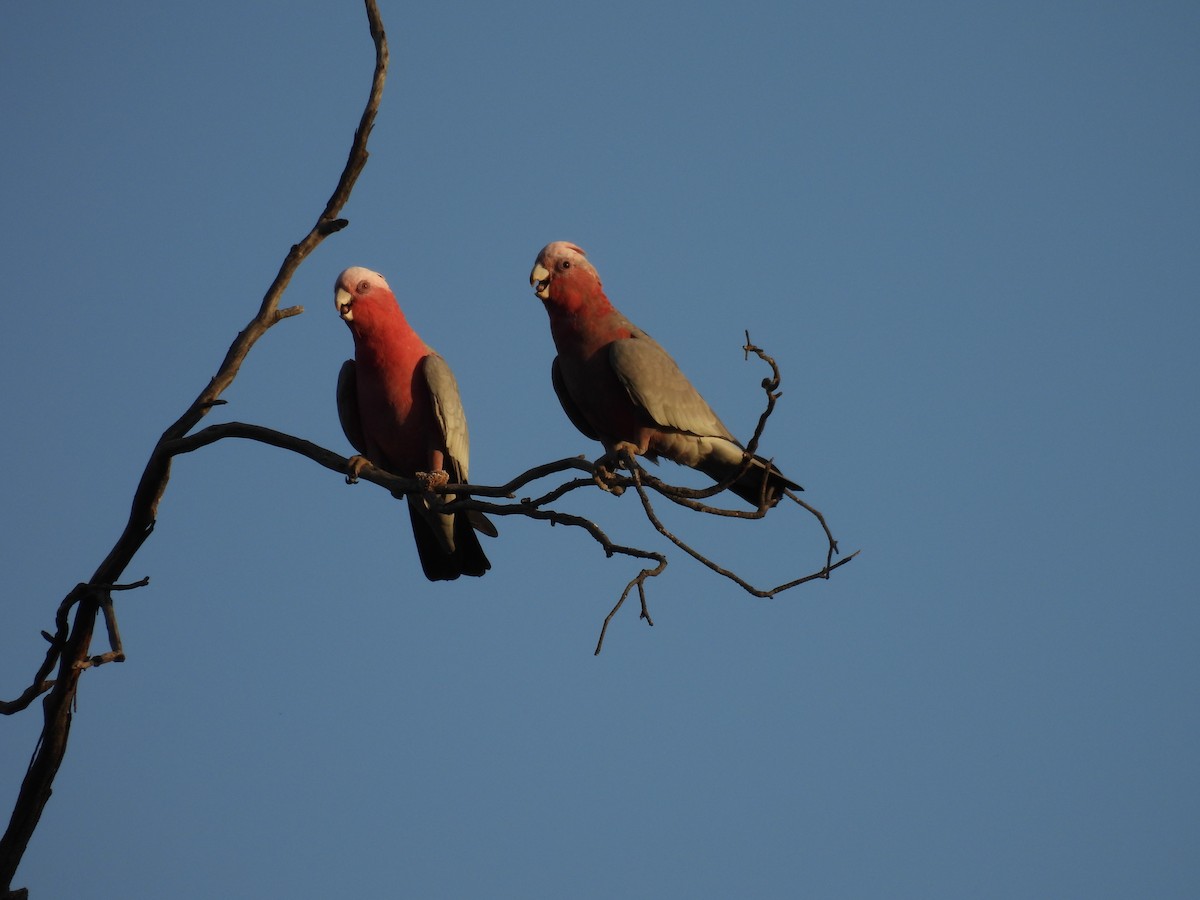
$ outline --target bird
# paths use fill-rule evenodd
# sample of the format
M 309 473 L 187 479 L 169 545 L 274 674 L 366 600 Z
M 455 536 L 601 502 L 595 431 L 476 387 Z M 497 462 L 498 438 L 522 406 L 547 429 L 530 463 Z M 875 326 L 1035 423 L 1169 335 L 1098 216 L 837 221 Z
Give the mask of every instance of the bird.
M 744 464 L 745 450 L 682 372 L 670 355 L 652 338 L 623 315 L 607 298 L 597 272 L 580 247 L 564 240 L 547 244 L 538 254 L 529 281 L 547 311 L 557 355 L 550 366 L 553 388 L 567 416 L 579 431 L 602 444 L 607 452 L 598 465 L 614 464 L 623 451 L 657 462 L 659 456 L 701 471 L 719 483 L 734 478 Z M 786 489 L 803 490 L 766 459 L 754 455 L 750 467 L 729 486 L 735 494 L 756 508 L 774 507 Z
M 343 270 L 335 283 L 335 308 L 353 336 L 354 357 L 341 365 L 336 391 L 339 420 L 345 435 L 359 455 L 350 459 L 350 477 L 357 477 L 365 460 L 395 475 L 423 480 L 430 486 L 468 483 L 469 443 L 467 423 L 455 377 L 445 360 L 422 341 L 409 323 L 383 275 L 358 265 Z M 407 499 L 413 533 L 423 573 L 430 581 L 455 580 L 461 575 L 482 576 L 491 566 L 475 531 L 496 536 L 495 526 L 478 511 L 446 513 L 434 507 L 429 497 L 410 493 Z M 445 503 L 454 499 L 454 495 L 443 495 Z

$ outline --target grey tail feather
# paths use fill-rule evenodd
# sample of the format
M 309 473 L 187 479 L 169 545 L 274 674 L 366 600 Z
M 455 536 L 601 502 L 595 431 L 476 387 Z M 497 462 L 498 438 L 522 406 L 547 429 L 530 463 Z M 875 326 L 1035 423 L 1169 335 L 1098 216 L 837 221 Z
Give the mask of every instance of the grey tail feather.
M 467 517 L 473 529 L 490 537 L 494 538 L 498 536 L 498 531 L 496 527 L 481 511 L 475 510 L 469 510 L 462 514 Z
M 414 538 L 423 571 L 429 581 L 455 580 L 461 575 L 480 577 L 491 568 L 470 520 L 465 515 L 456 515 L 454 526 L 455 550 L 448 554 L 435 534 L 430 523 L 410 505 L 409 509 Z
M 757 509 L 764 490 L 764 474 L 766 478 L 765 488 L 768 507 L 774 507 L 782 497 L 784 490 L 803 491 L 802 487 L 782 474 L 778 468 L 762 457 L 754 456 L 755 463 L 728 489 Z M 727 463 L 721 463 L 703 470 L 710 477 L 719 482 L 727 480 L 733 473 Z

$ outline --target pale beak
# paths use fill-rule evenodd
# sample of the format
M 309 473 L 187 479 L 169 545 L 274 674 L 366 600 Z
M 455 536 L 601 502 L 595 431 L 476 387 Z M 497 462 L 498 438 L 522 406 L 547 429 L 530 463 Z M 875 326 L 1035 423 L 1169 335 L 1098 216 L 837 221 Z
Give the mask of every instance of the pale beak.
M 540 298 L 544 300 L 549 298 L 550 271 L 548 270 L 539 263 L 535 265 L 530 276 L 530 283 L 535 289 L 535 294 Z
M 353 317 L 352 310 L 353 297 L 349 292 L 342 288 L 338 288 L 335 293 L 335 306 L 339 315 L 344 321 L 351 322 Z

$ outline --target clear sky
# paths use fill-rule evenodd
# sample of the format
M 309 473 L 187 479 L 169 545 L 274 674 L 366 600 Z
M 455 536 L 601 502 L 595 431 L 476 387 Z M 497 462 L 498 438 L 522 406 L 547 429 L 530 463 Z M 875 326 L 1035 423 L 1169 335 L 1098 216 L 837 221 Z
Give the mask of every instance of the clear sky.
M 591 654 L 601 621 L 636 568 L 570 529 L 505 519 L 487 578 L 433 585 L 420 576 L 405 511 L 381 491 L 259 444 L 230 441 L 177 461 L 155 533 L 125 576 L 152 584 L 117 601 L 129 661 L 84 674 L 68 758 L 17 881 L 40 899 L 103 892 L 125 897 L 1164 898 L 1199 895 L 1200 606 L 1196 588 L 1200 194 L 1200 7 L 1193 3 L 384 3 L 393 62 L 369 164 L 345 213 L 352 225 L 326 242 L 298 274 L 283 302 L 307 307 L 261 340 L 211 421 L 253 421 L 350 453 L 334 412 L 334 380 L 352 340 L 332 309 L 332 281 L 343 267 L 362 264 L 386 274 L 417 330 L 454 366 L 471 422 L 473 481 L 496 484 L 537 463 L 600 449 L 573 430 L 551 393 L 548 321 L 526 280 L 537 250 L 553 239 L 583 245 L 617 306 L 666 346 L 731 428 L 748 436 L 761 407 L 761 365 L 742 361 L 743 329 L 780 361 L 785 395 L 762 443 L 859 558 L 825 581 L 762 602 L 702 569 L 652 534 L 633 496 L 578 495 L 561 507 L 594 517 L 616 540 L 669 552 L 671 567 L 648 587 L 655 628 L 622 611 L 599 658 Z M 0 337 L 4 405 L 0 694 L 12 698 L 30 681 L 60 597 L 94 570 L 120 533 L 136 480 L 156 438 L 200 390 L 333 189 L 368 90 L 373 54 L 360 3 L 277 2 L 8 4 L 0 17 L 5 229 L 0 266 L 10 305 Z M 670 518 L 673 528 L 756 583 L 774 583 L 820 566 L 823 537 L 801 510 L 782 507 L 760 523 Z M 40 725 L 38 708 L 0 722 L 0 808 L 5 821 Z

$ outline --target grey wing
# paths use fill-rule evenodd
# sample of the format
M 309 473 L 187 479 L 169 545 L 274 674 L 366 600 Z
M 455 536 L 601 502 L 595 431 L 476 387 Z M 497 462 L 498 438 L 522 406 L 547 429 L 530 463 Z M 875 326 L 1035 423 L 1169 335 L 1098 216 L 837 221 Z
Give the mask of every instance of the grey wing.
M 339 420 L 345 436 L 359 454 L 366 454 L 357 400 L 356 361 L 348 359 L 343 363 L 339 372 L 336 391 L 337 405 Z
M 441 430 L 448 457 L 446 468 L 452 479 L 460 483 L 466 483 L 469 479 L 469 440 L 467 424 L 456 381 L 450 368 L 443 358 L 431 352 L 420 364 L 420 371 L 431 396 L 435 416 Z
M 465 414 L 454 375 L 445 360 L 436 353 L 431 353 L 422 360 L 419 371 L 429 391 L 435 416 L 441 430 L 448 457 L 444 462 L 445 469 L 454 483 L 469 483 L 469 438 Z M 491 537 L 497 537 L 497 528 L 478 510 L 468 510 L 465 515 L 471 527 Z M 484 557 L 484 569 L 488 568 Z
M 563 378 L 558 357 L 556 356 L 552 363 L 552 384 L 561 406 L 569 419 L 579 431 L 587 437 L 594 440 L 600 440 L 599 436 L 590 425 L 569 393 Z
M 609 362 L 632 399 L 659 425 L 702 436 L 717 436 L 733 440 L 733 436 L 680 370 L 674 360 L 650 336 L 640 333 L 628 339 L 614 341 L 609 348 Z

